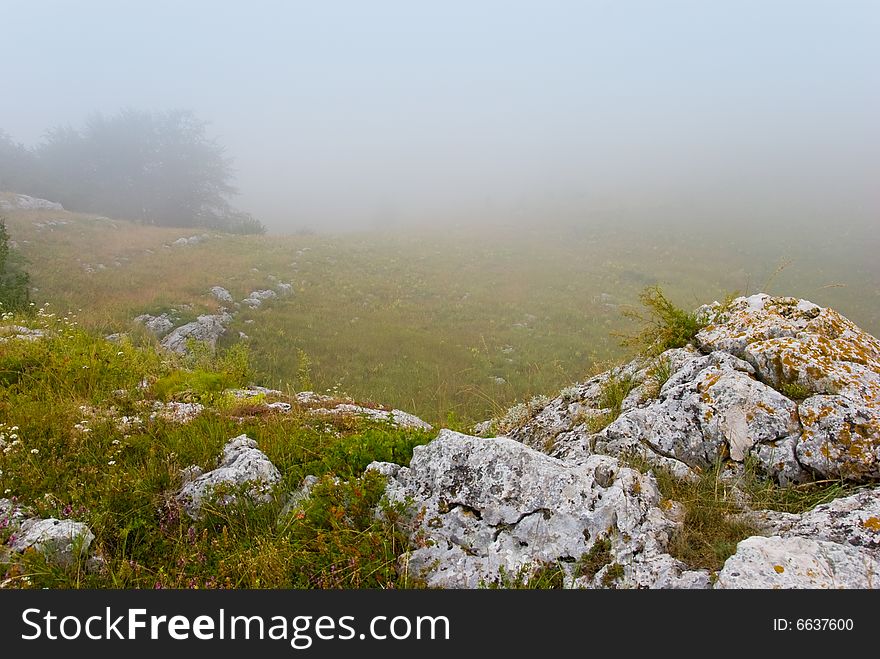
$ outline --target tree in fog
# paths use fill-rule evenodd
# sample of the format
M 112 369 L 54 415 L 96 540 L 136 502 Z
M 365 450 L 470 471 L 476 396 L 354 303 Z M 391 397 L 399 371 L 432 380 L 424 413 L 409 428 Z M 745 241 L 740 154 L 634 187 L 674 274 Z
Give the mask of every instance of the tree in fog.
M 31 152 L 0 134 L 0 188 L 11 189 L 59 201 L 68 209 L 102 214 L 154 224 L 172 226 L 202 226 L 246 233 L 263 232 L 263 225 L 249 215 L 233 208 L 228 201 L 235 193 L 232 164 L 221 145 L 207 134 L 206 123 L 187 111 L 146 112 L 128 109 L 111 116 L 93 114 L 81 129 L 61 125 L 49 130 L 38 147 Z
M 187 226 L 194 225 L 221 226 L 234 215 L 228 200 L 236 192 L 232 184 L 233 174 L 230 159 L 226 157 L 222 146 L 206 135 L 206 123 L 187 111 L 151 112 L 124 110 L 113 116 L 93 114 L 80 132 L 66 127 L 51 130 L 37 152 L 46 177 L 47 187 L 55 190 L 58 201 L 69 207 L 163 225 Z
M 26 308 L 29 301 L 29 276 L 23 268 L 23 259 L 11 251 L 10 239 L 4 219 L 0 216 L 0 312 L 4 312 Z
M 0 190 L 12 190 L 26 193 L 36 177 L 35 172 L 36 161 L 33 153 L 20 144 L 16 143 L 4 132 L 0 129 Z

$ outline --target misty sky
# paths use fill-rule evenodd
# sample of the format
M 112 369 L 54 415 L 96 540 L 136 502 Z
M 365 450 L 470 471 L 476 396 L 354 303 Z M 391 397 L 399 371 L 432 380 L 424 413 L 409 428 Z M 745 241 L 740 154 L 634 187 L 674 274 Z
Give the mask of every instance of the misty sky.
M 234 202 L 274 228 L 366 226 L 391 222 L 517 215 L 588 215 L 598 209 L 725 208 L 756 215 L 812 213 L 839 221 L 860 215 L 877 217 L 880 157 L 880 1 L 631 1 L 585 2 L 445 1 L 171 2 L 0 0 L 0 128 L 27 145 L 36 143 L 49 125 L 78 123 L 94 110 L 188 108 L 206 120 L 235 161 L 241 195 Z

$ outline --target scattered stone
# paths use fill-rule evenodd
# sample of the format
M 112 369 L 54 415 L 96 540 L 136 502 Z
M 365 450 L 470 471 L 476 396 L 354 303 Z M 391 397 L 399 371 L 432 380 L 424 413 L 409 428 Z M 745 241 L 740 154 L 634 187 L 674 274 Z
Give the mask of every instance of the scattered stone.
M 161 345 L 168 350 L 181 354 L 186 354 L 190 351 L 186 342 L 193 340 L 207 343 L 211 349 L 215 349 L 217 340 L 226 331 L 226 327 L 232 320 L 232 316 L 224 312 L 214 315 L 200 315 L 197 320 L 186 324 L 173 330 L 162 340 Z
M 18 340 L 25 341 L 34 341 L 46 336 L 45 330 L 30 328 L 18 325 L 0 325 L 0 344 L 10 341 Z
M 211 295 L 216 299 L 221 302 L 231 304 L 235 301 L 234 300 L 230 292 L 226 288 L 219 286 L 213 286 L 210 290 Z
M 431 425 L 412 414 L 396 409 L 390 411 L 365 407 L 350 403 L 340 403 L 330 408 L 319 408 L 310 410 L 310 414 L 319 415 L 363 416 L 378 421 L 387 421 L 400 428 L 404 429 L 429 430 L 434 429 Z
M 174 327 L 174 323 L 171 318 L 166 312 L 158 316 L 154 316 L 149 314 L 143 314 L 134 318 L 134 322 L 141 324 L 154 335 L 159 338 L 163 337 Z
M 179 238 L 172 242 L 172 246 L 176 246 L 177 247 L 191 245 L 196 245 L 204 241 L 210 237 L 208 234 L 204 234 L 200 235 L 196 235 L 188 237 L 183 237 Z
M 155 401 L 153 404 L 153 411 L 150 415 L 150 421 L 160 420 L 173 423 L 185 424 L 191 421 L 204 411 L 204 406 L 199 403 L 175 402 L 176 401 L 167 402 Z
M 249 296 L 242 301 L 242 303 L 253 308 L 257 308 L 266 300 L 276 298 L 277 294 L 274 290 L 267 289 L 263 290 L 252 291 Z
M 183 485 L 176 498 L 190 517 L 198 520 L 203 504 L 217 495 L 217 505 L 230 505 L 236 501 L 236 497 L 243 494 L 255 502 L 270 502 L 272 486 L 281 479 L 280 473 L 263 452 L 258 449 L 255 441 L 243 434 L 230 440 L 224 447 L 221 461 L 217 468 L 202 474 Z
M 90 546 L 95 537 L 86 524 L 67 519 L 63 520 L 52 518 L 48 519 L 27 519 L 21 522 L 18 530 L 13 535 L 9 544 L 12 551 L 22 553 L 31 548 L 44 553 L 47 558 L 57 563 L 67 565 L 72 563 L 81 556 L 87 555 Z
M 284 394 L 280 390 L 268 388 L 260 386 L 253 385 L 243 389 L 235 389 L 225 391 L 237 399 L 272 396 L 283 396 Z

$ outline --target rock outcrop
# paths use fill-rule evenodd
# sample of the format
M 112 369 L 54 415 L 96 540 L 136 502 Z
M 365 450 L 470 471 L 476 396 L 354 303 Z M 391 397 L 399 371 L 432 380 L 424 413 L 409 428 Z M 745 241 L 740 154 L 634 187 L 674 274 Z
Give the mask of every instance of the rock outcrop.
M 189 468 L 188 473 L 190 478 L 176 495 L 176 499 L 189 516 L 195 519 L 199 517 L 203 504 L 215 497 L 220 505 L 232 504 L 238 496 L 244 495 L 254 501 L 271 501 L 271 490 L 273 485 L 281 479 L 280 473 L 265 454 L 257 448 L 257 442 L 243 434 L 230 440 L 224 447 L 222 457 L 217 468 L 202 474 L 198 467 Z
M 407 531 L 415 549 L 399 559 L 430 586 L 463 587 L 500 583 L 514 575 L 529 575 L 547 564 L 564 567 L 567 585 L 594 587 L 709 587 L 714 576 L 718 588 L 880 588 L 880 458 L 880 343 L 837 312 L 794 298 L 776 298 L 761 294 L 700 308 L 705 325 L 689 346 L 668 350 L 655 359 L 642 358 L 564 390 L 555 400 L 536 398 L 513 409 L 504 418 L 478 426 L 484 436 L 499 428 L 506 436 L 478 438 L 443 430 L 434 441 L 415 450 L 409 467 L 376 462 L 369 467 L 387 476 L 386 495 L 409 510 Z M 650 469 L 662 468 L 683 479 L 695 479 L 698 473 L 721 463 L 728 474 L 740 473 L 748 460 L 781 486 L 832 478 L 875 487 L 827 503 L 800 515 L 750 509 L 746 497 L 741 506 L 765 533 L 743 539 L 717 575 L 690 569 L 668 553 L 670 538 L 683 523 L 678 503 L 661 499 L 654 477 L 629 466 L 635 458 Z
M 64 211 L 63 206 L 59 203 L 22 194 L 7 195 L 7 199 L 0 199 L 0 210 L 41 210 Z
M 667 351 L 654 360 L 641 359 L 572 388 L 507 435 L 557 457 L 575 461 L 596 453 L 615 455 L 637 452 L 650 462 L 683 473 L 684 467 L 702 469 L 724 459 L 740 463 L 751 457 L 772 477 L 783 484 L 826 478 L 841 478 L 862 483 L 880 478 L 880 342 L 836 312 L 796 298 L 774 298 L 763 294 L 735 300 L 727 307 L 717 304 L 701 309 L 708 324 L 696 335 L 693 346 Z M 635 385 L 621 405 L 621 415 L 604 428 L 594 432 L 590 420 L 609 411 L 602 406 L 603 388 L 610 378 L 629 378 Z M 666 371 L 666 382 L 655 381 L 657 370 Z M 653 385 L 656 395 L 648 394 Z
M 409 533 L 419 547 L 404 557 L 408 569 L 434 587 L 474 587 L 501 582 L 506 577 L 527 576 L 545 565 L 566 565 L 569 585 L 589 587 L 601 584 L 634 587 L 706 587 L 710 575 L 704 571 L 692 571 L 665 552 L 665 544 L 674 524 L 660 508 L 660 496 L 653 478 L 621 464 L 609 456 L 592 456 L 581 464 L 569 464 L 506 438 L 480 439 L 444 429 L 433 442 L 415 449 L 409 468 L 378 462 L 368 467 L 388 476 L 387 497 L 409 506 L 412 527 Z M 597 543 L 608 556 L 586 570 L 583 565 Z
M 0 325 L 0 344 L 10 341 L 18 340 L 25 341 L 34 341 L 44 337 L 46 333 L 44 330 L 26 327 L 18 325 Z

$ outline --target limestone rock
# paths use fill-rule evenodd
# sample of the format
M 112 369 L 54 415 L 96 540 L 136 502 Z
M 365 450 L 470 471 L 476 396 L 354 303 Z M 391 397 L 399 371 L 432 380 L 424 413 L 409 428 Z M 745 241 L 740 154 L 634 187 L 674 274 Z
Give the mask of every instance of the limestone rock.
M 796 448 L 797 458 L 801 463 L 827 478 L 843 478 L 857 481 L 880 478 L 880 408 L 857 403 L 841 396 L 816 395 L 800 403 L 798 410 L 803 429 L 802 437 Z
M 404 558 L 409 570 L 425 579 L 430 587 L 476 587 L 482 584 L 503 582 L 504 576 L 528 573 L 543 564 L 561 564 L 569 567 L 569 585 L 598 586 L 614 564 L 620 565 L 613 579 L 618 587 L 706 587 L 709 578 L 705 572 L 689 571 L 664 551 L 674 524 L 659 508 L 659 494 L 652 478 L 620 465 L 613 457 L 593 456 L 582 465 L 570 465 L 506 438 L 480 439 L 443 429 L 434 441 L 415 449 L 409 467 L 375 463 L 368 467 L 389 476 L 386 494 L 392 501 L 413 502 L 411 537 L 420 544 Z M 611 548 L 607 562 L 593 576 L 578 575 L 573 566 L 598 540 L 610 540 Z
M 252 291 L 242 302 L 244 304 L 252 308 L 257 308 L 266 300 L 276 298 L 277 294 L 274 290 L 268 289 L 263 290 Z
M 831 542 L 800 537 L 754 536 L 739 543 L 736 554 L 727 560 L 717 579 L 716 588 L 728 589 L 733 588 L 791 589 L 798 588 L 880 588 L 880 560 L 858 548 Z
M 204 411 L 204 406 L 199 403 L 192 403 L 171 401 L 167 402 L 155 401 L 152 407 L 152 411 L 150 415 L 150 420 L 162 420 L 168 422 L 185 424 L 191 421 Z
M 379 421 L 386 421 L 402 429 L 432 430 L 432 426 L 416 416 L 401 410 L 385 410 L 365 407 L 351 403 L 339 403 L 332 407 L 311 409 L 310 413 L 316 415 L 327 415 L 362 416 Z
M 880 479 L 880 342 L 834 311 L 803 300 L 760 295 L 738 298 L 727 305 L 713 304 L 697 311 L 708 323 L 695 337 L 693 346 L 666 351 L 655 361 L 640 359 L 563 390 L 558 397 L 535 406 L 520 404 L 495 423 L 479 426 L 481 436 L 496 430 L 533 448 L 562 459 L 579 462 L 594 454 L 621 456 L 636 454 L 651 466 L 669 469 L 679 476 L 714 465 L 719 459 L 741 463 L 754 458 L 763 471 L 783 485 L 821 478 L 843 478 L 861 482 Z M 631 390 L 620 404 L 620 416 L 600 431 L 601 420 L 609 415 L 606 389 L 613 378 L 630 382 Z M 657 364 L 664 365 L 666 382 L 655 381 Z
M 173 330 L 162 340 L 161 345 L 168 350 L 181 354 L 188 353 L 187 341 L 191 339 L 206 343 L 213 349 L 218 339 L 226 330 L 227 325 L 232 321 L 232 316 L 225 312 L 215 315 L 200 315 L 197 320 L 186 324 Z
M 719 574 L 716 588 L 880 588 L 880 488 L 875 488 L 839 498 L 799 515 L 761 511 L 754 514 L 773 535 L 769 537 L 751 537 L 739 543 L 736 553 L 728 559 Z
M 153 334 L 160 338 L 166 334 L 173 328 L 174 324 L 171 318 L 165 313 L 158 316 L 154 316 L 149 314 L 143 314 L 134 318 L 134 321 L 142 325 Z
M 319 481 L 318 477 L 311 475 L 307 475 L 303 480 L 299 489 L 289 495 L 279 515 L 279 520 L 283 519 L 302 506 L 310 498 L 312 489 Z
M 86 555 L 91 544 L 95 537 L 87 525 L 69 519 L 61 520 L 51 518 L 49 519 L 27 519 L 20 523 L 20 527 L 13 536 L 9 547 L 15 552 L 22 553 L 31 548 L 44 553 L 50 560 L 63 564 L 69 564 L 76 560 L 78 556 L 77 552 L 81 555 Z
M 232 439 L 225 445 L 220 463 L 216 469 L 204 473 L 185 483 L 176 496 L 178 501 L 190 517 L 197 519 L 204 503 L 216 495 L 219 505 L 227 505 L 233 503 L 238 495 L 244 493 L 253 501 L 267 501 L 271 499 L 271 487 L 282 478 L 277 469 L 263 452 L 258 449 L 255 441 L 243 434 Z
M 208 234 L 203 234 L 201 235 L 195 235 L 187 237 L 182 237 L 177 239 L 173 241 L 172 246 L 180 247 L 181 246 L 196 245 L 204 241 L 209 238 Z
M 812 510 L 799 516 L 785 532 L 785 535 L 794 535 L 814 538 L 865 549 L 880 559 L 880 488 L 873 488 L 817 506 Z
M 12 195 L 6 195 L 4 199 L 0 199 L 0 210 L 41 210 L 64 211 L 63 206 L 59 203 L 37 198 L 22 194 L 14 194 Z
M 227 393 L 238 399 L 242 399 L 258 397 L 277 396 L 283 396 L 284 394 L 280 390 L 268 388 L 261 386 L 252 385 L 244 389 L 236 389 L 228 390 L 224 393 Z
M 695 341 L 702 350 L 724 350 L 744 359 L 754 366 L 760 379 L 777 389 L 787 385 L 797 385 L 814 394 L 841 395 L 855 402 L 873 407 L 880 405 L 880 342 L 834 310 L 820 307 L 810 302 L 793 298 L 776 298 L 761 294 L 735 300 L 728 311 L 710 313 L 713 322 L 696 335 Z
M 231 304 L 235 301 L 234 300 L 230 292 L 226 288 L 219 286 L 213 286 L 210 290 L 211 295 L 216 299 L 221 302 Z
M 0 498 L 0 529 L 8 528 L 11 526 L 18 526 L 27 515 L 26 509 L 9 499 L 5 498 Z
M 0 343 L 17 340 L 20 341 L 34 341 L 46 336 L 46 332 L 40 329 L 30 328 L 18 325 L 2 325 L 0 328 Z

